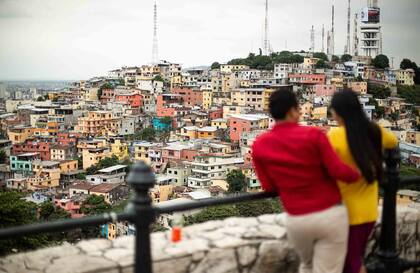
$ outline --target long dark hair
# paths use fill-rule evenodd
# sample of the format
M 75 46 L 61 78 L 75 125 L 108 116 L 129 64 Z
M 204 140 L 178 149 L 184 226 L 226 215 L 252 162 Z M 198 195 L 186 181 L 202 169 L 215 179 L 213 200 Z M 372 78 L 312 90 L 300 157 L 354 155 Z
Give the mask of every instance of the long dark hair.
M 368 119 L 359 101 L 356 93 L 348 89 L 342 91 L 336 92 L 333 96 L 331 103 L 331 107 L 335 112 L 339 116 L 343 119 L 346 130 L 346 136 L 350 151 L 357 166 L 368 183 L 372 183 L 376 180 L 381 180 L 383 171 L 382 158 L 382 150 L 381 131 L 379 127 Z

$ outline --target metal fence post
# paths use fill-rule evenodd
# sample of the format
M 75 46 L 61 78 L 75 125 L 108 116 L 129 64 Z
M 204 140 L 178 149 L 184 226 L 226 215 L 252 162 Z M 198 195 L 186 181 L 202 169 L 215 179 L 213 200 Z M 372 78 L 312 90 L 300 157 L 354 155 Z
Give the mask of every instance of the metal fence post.
M 140 162 L 135 164 L 127 179 L 128 183 L 135 189 L 135 195 L 131 203 L 131 208 L 134 212 L 134 217 L 133 222 L 136 227 L 135 258 L 135 273 L 152 273 L 151 247 L 150 240 L 150 225 L 154 222 L 155 216 L 155 211 L 152 205 L 152 201 L 149 195 L 149 190 L 155 185 L 155 176 L 150 167 L 143 162 Z
M 386 181 L 381 185 L 384 189 L 383 207 L 382 212 L 379 247 L 373 258 L 367 263 L 367 269 L 369 273 L 398 273 L 403 272 L 400 266 L 401 264 L 396 248 L 396 197 L 399 185 L 400 178 L 399 177 L 399 169 L 400 155 L 398 149 L 385 151 L 386 175 Z

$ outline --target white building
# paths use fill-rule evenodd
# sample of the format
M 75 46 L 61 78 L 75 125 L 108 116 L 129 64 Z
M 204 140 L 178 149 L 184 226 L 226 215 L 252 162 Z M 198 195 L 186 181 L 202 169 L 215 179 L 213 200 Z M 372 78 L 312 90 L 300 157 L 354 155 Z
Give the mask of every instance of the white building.
M 211 186 L 211 181 L 216 180 L 225 179 L 228 172 L 236 168 L 237 165 L 241 165 L 244 163 L 244 159 L 241 157 L 228 157 L 220 155 L 204 155 L 200 156 L 197 156 L 192 164 L 192 171 L 191 176 L 188 177 L 188 186 L 194 188 L 201 188 Z
M 86 176 L 87 183 L 88 182 L 93 184 L 110 183 L 122 183 L 125 181 L 126 173 L 126 165 L 117 165 L 99 170 L 99 174 Z

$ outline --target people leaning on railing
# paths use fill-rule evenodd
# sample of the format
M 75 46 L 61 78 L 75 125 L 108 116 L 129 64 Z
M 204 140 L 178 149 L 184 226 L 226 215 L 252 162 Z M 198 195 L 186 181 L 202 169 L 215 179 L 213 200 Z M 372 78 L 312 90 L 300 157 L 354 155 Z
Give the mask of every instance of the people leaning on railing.
M 341 159 L 348 165 L 359 169 L 362 174 L 362 178 L 355 183 L 349 184 L 338 181 L 343 200 L 348 210 L 350 226 L 347 255 L 344 269 L 344 273 L 359 273 L 361 269 L 365 250 L 368 240 L 378 217 L 378 180 L 381 180 L 383 172 L 383 156 L 382 149 L 392 149 L 396 147 L 399 142 L 393 133 L 380 127 L 368 119 L 358 99 L 357 94 L 349 90 L 343 90 L 334 94 L 331 103 L 331 110 L 332 116 L 337 122 L 340 127 L 330 130 L 328 135 L 332 145 Z
M 299 256 L 301 261 L 300 268 L 300 273 L 342 273 L 346 255 L 349 224 L 347 211 L 342 202 L 340 192 L 336 181 L 356 182 L 361 177 L 357 170 L 343 163 L 333 149 L 326 135 L 319 129 L 313 127 L 301 126 L 298 123 L 300 117 L 298 102 L 293 92 L 287 88 L 282 88 L 272 93 L 269 104 L 270 112 L 276 123 L 272 129 L 257 138 L 253 145 L 252 151 L 253 163 L 258 177 L 264 190 L 272 192 L 278 192 L 287 214 L 285 225 L 291 242 Z

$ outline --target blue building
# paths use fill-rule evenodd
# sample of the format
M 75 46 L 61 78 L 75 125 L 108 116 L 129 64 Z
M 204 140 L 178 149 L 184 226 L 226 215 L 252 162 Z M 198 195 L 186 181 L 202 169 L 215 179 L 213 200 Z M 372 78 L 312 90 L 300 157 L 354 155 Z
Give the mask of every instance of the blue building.
M 168 131 L 172 129 L 172 121 L 171 123 L 167 123 L 163 122 L 163 118 L 154 117 L 152 121 L 153 127 L 155 130 L 160 131 Z

